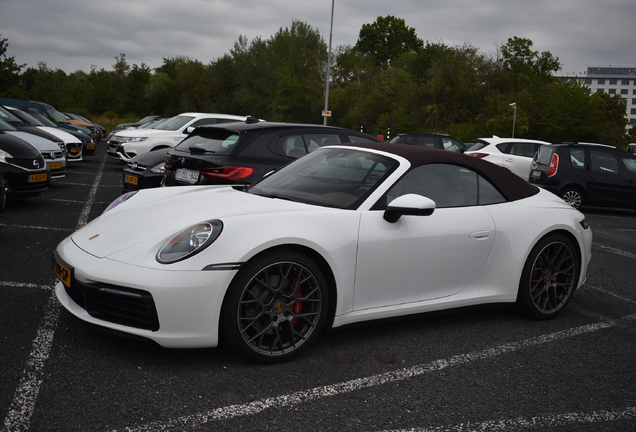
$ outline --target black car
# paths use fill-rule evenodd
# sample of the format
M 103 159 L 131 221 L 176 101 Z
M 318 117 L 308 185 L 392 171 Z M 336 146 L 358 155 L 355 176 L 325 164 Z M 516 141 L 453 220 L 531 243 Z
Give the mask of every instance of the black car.
M 3 175 L 1 169 L 1 164 L 0 166 L 0 217 L 4 217 L 4 212 L 6 199 L 5 182 L 4 183 Z
M 576 208 L 585 205 L 636 209 L 636 155 L 608 146 L 597 144 L 570 143 L 541 146 L 532 161 L 529 181 L 554 193 Z
M 6 193 L 16 196 L 28 196 L 37 195 L 50 187 L 50 170 L 41 153 L 35 146 L 15 136 L 0 130 L 0 175 L 4 184 L 2 188 Z
M 165 162 L 167 153 L 170 149 L 165 148 L 155 150 L 136 156 L 128 161 L 123 171 L 123 193 L 134 191 L 140 189 L 157 187 L 161 185 L 165 172 Z
M 341 128 L 317 125 L 261 122 L 254 118 L 249 118 L 244 122 L 238 122 L 198 127 L 186 138 L 167 153 L 165 167 L 166 172 L 163 184 L 167 186 L 203 184 L 248 184 L 260 180 L 265 174 L 301 157 L 317 148 L 328 145 L 351 142 L 383 142 L 372 135 Z
M 424 146 L 434 148 L 442 149 L 450 151 L 464 153 L 470 146 L 451 136 L 437 133 L 414 133 L 410 132 L 399 134 L 388 142 L 393 143 L 399 143 L 413 145 Z

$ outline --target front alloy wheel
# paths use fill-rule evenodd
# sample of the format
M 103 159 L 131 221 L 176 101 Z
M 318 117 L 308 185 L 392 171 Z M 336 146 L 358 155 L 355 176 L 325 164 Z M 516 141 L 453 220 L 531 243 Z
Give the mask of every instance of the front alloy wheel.
M 285 361 L 297 355 L 315 339 L 324 323 L 327 311 L 327 293 L 325 280 L 319 268 L 306 256 L 291 250 L 274 252 L 271 256 L 264 256 L 249 263 L 241 270 L 230 288 L 222 310 L 221 325 L 225 339 L 234 351 L 248 359 L 264 363 L 275 363 Z
M 527 260 L 523 270 L 518 293 L 517 304 L 527 315 L 539 319 L 547 319 L 556 316 L 565 306 L 570 299 L 577 285 L 580 268 L 579 260 L 577 256 L 576 250 L 570 240 L 561 235 L 552 235 L 544 238 L 533 248 Z
M 577 209 L 583 204 L 583 199 L 581 194 L 578 190 L 574 189 L 568 189 L 561 194 L 561 198 L 567 203 L 573 207 L 573 208 Z

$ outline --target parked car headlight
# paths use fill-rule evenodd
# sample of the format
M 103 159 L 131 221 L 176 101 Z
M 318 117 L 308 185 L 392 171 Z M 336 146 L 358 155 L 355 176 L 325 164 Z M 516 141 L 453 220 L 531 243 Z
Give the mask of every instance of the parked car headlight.
M 141 142 L 147 139 L 147 137 L 133 137 L 128 139 L 128 142 Z
M 150 171 L 155 174 L 165 174 L 166 170 L 165 169 L 165 162 L 163 162 L 151 168 Z
M 102 214 L 103 214 L 111 210 L 124 202 L 129 199 L 139 191 L 132 191 L 134 192 L 129 192 L 120 196 L 115 200 L 104 210 Z
M 219 220 L 208 220 L 189 227 L 176 234 L 163 245 L 157 254 L 156 258 L 159 263 L 168 264 L 180 261 L 199 253 L 215 241 L 221 233 L 224 224 Z
M 0 162 L 9 164 L 8 163 L 6 159 L 6 158 L 10 158 L 12 157 L 8 152 L 1 150 L 0 151 Z

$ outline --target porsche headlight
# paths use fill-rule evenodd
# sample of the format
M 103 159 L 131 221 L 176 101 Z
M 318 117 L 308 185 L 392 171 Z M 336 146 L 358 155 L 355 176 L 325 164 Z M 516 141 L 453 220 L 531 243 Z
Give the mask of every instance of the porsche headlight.
M 104 210 L 102 214 L 103 214 L 111 210 L 117 206 L 121 204 L 130 198 L 138 192 L 139 191 L 134 191 L 122 195 L 115 200 Z
M 224 224 L 219 220 L 210 220 L 199 223 L 181 231 L 175 235 L 162 246 L 157 254 L 156 258 L 159 263 L 166 264 L 177 262 L 185 259 L 200 252 L 215 241 L 221 233 Z

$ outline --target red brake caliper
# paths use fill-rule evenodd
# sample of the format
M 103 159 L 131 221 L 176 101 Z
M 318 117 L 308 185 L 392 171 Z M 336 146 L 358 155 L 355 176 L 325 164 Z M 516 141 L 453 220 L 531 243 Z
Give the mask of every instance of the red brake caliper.
M 299 314 L 302 310 L 302 302 L 298 301 L 296 301 L 293 306 L 292 309 L 294 314 Z M 302 295 L 302 290 L 300 286 L 297 289 L 296 293 L 296 297 L 301 297 Z M 299 319 L 294 319 L 293 323 L 297 325 L 298 320 Z

